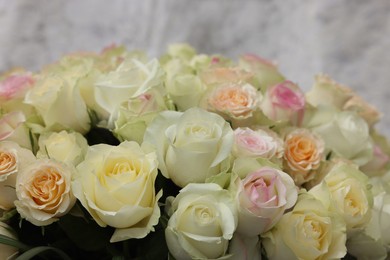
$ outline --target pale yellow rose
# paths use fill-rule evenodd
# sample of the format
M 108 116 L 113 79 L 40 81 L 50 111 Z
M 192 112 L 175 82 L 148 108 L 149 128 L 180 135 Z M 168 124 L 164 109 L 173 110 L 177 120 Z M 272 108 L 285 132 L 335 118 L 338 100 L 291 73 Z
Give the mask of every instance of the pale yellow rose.
M 37 159 L 19 172 L 17 176 L 16 185 L 16 192 L 18 200 L 14 202 L 21 217 L 37 226 L 43 226 L 48 225 L 58 220 L 62 216 L 66 215 L 73 206 L 76 200 L 71 190 L 71 178 L 75 171 L 74 167 L 59 162 L 51 159 Z
M 48 132 L 41 135 L 38 140 L 39 149 L 37 153 L 37 158 L 51 158 L 64 163 L 73 165 L 75 166 L 81 162 L 84 158 L 88 145 L 87 141 L 80 133 L 74 132 L 69 133 L 65 131 L 59 132 Z
M 35 160 L 35 157 L 31 151 L 27 149 L 21 147 L 16 143 L 9 141 L 0 141 L 0 209 L 8 210 L 14 207 L 14 202 L 17 198 L 15 190 L 16 184 L 16 180 L 18 173 Z
M 170 216 L 165 233 L 166 243 L 171 254 L 177 259 L 226 259 L 229 242 L 232 237 L 237 225 L 236 209 L 230 192 L 221 188 L 219 185 L 212 183 L 195 184 L 191 183 L 181 190 L 179 194 L 174 199 L 170 197 L 167 205 L 166 210 Z
M 157 175 L 157 162 L 155 153 L 146 151 L 135 142 L 129 142 L 125 141 L 118 146 L 111 146 L 106 144 L 102 144 L 91 146 L 88 150 L 84 161 L 77 166 L 77 173 L 74 177 L 72 188 L 75 195 L 84 207 L 92 216 L 95 221 L 102 227 L 109 226 L 116 228 L 115 232 L 111 238 L 111 242 L 115 242 L 125 240 L 131 238 L 144 238 L 150 231 L 154 231 L 154 227 L 158 222 L 160 215 L 160 210 L 158 206 L 158 201 L 162 194 L 162 190 L 156 195 L 154 186 Z M 129 190 L 131 194 L 129 197 Z
M 328 206 L 323 204 L 322 200 L 316 199 L 312 194 L 302 191 L 293 210 L 283 215 L 275 227 L 268 232 L 262 235 L 262 243 L 267 255 L 267 259 L 274 260 L 286 259 L 291 260 L 298 259 L 315 260 L 339 259 L 346 255 L 346 228 L 343 219 L 338 215 L 328 209 Z M 327 198 L 328 202 L 331 199 Z
M 196 182 L 204 182 L 208 178 L 228 170 L 230 166 L 230 155 L 233 143 L 233 131 L 230 126 L 223 118 L 218 115 L 199 108 L 191 108 L 183 113 L 171 111 L 165 111 L 159 114 L 149 125 L 145 132 L 144 141 L 150 143 L 155 147 L 159 164 L 159 168 L 164 176 L 171 179 L 178 186 L 183 187 L 189 183 Z
M 348 235 L 350 235 L 357 230 L 361 230 L 367 225 L 371 218 L 371 210 L 373 202 L 372 194 L 370 189 L 368 177 L 365 174 L 358 170 L 356 165 L 350 164 L 340 161 L 334 165 L 323 179 L 331 194 L 332 199 L 335 203 L 336 210 L 343 218 L 347 227 Z
M 6 260 L 10 260 L 15 258 L 18 253 L 18 248 L 3 244 L 0 243 L 0 259 Z M 5 223 L 1 222 L 0 223 L 0 234 L 10 238 L 13 239 L 17 239 L 15 232 L 14 232 L 10 226 Z

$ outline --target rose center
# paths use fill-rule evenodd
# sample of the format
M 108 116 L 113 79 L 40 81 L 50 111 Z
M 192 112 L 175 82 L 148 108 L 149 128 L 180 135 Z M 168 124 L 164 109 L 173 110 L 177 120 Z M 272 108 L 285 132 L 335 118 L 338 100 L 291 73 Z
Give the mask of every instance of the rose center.
M 4 175 L 16 170 L 16 160 L 13 154 L 5 152 L 0 152 L 0 175 Z

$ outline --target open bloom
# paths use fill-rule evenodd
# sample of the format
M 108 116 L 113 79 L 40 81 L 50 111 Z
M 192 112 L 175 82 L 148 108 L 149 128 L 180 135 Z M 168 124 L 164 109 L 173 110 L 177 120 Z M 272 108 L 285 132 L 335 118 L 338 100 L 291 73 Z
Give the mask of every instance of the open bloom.
M 322 139 L 306 129 L 296 129 L 287 135 L 285 141 L 285 145 L 284 162 L 286 170 L 293 178 L 297 185 L 300 185 L 314 178 L 313 171 L 319 167 L 320 163 L 324 156 L 324 143 Z
M 229 191 L 222 189 L 219 185 L 212 183 L 202 184 L 189 184 L 184 188 L 180 192 L 171 202 L 166 209 L 171 216 L 165 231 L 166 242 L 170 252 L 176 259 L 218 259 L 224 257 L 227 252 L 229 242 L 232 237 L 237 225 L 236 211 L 232 197 Z
M 156 196 L 154 185 L 157 174 L 157 162 L 155 152 L 147 152 L 135 142 L 129 142 L 125 141 L 118 146 L 112 146 L 104 144 L 95 145 L 90 147 L 87 153 L 84 161 L 77 166 L 77 171 L 72 186 L 75 195 L 100 226 L 104 227 L 108 225 L 117 228 L 111 239 L 111 243 L 124 240 L 131 238 L 144 238 L 150 231 L 154 231 L 154 225 L 156 225 L 160 216 L 160 211 L 157 203 L 162 194 L 161 190 Z
M 74 168 L 50 159 L 41 159 L 33 162 L 18 173 L 16 184 L 16 192 L 18 199 L 15 203 L 16 207 L 22 218 L 24 218 L 35 225 L 40 226 L 48 225 L 56 221 L 62 216 L 68 213 L 76 201 L 71 190 L 71 179 L 74 172 Z

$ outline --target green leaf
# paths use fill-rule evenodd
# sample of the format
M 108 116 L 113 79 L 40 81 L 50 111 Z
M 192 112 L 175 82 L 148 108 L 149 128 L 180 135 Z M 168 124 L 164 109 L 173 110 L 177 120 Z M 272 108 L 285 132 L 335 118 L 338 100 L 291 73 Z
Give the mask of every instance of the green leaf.
M 42 247 L 36 247 L 29 250 L 18 256 L 15 260 L 29 260 L 35 256 L 39 255 L 43 253 L 54 253 L 62 259 L 67 260 L 72 260 L 69 256 L 62 251 L 56 248 L 52 247 L 44 246 L 40 246 Z
M 11 246 L 19 249 L 23 251 L 29 250 L 30 248 L 30 247 L 19 241 L 6 236 L 0 234 L 0 244 L 3 244 Z
M 114 230 L 110 228 L 103 228 L 99 226 L 93 221 L 88 222 L 83 218 L 73 216 L 68 214 L 68 215 L 62 217 L 58 222 L 59 225 L 69 238 L 71 240 L 80 248 L 86 251 L 96 251 L 105 248 L 109 243 L 110 238 Z

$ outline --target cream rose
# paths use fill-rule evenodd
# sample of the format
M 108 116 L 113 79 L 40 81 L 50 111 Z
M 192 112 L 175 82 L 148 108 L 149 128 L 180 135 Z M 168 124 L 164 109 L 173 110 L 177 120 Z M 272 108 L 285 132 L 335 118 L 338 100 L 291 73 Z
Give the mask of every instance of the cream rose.
M 325 145 L 322 139 L 318 136 L 312 133 L 308 130 L 303 128 L 299 128 L 294 130 L 287 135 L 285 139 L 284 146 L 284 164 L 286 172 L 290 174 L 294 180 L 297 185 L 301 185 L 304 183 L 309 181 L 314 178 L 315 170 L 320 166 L 320 162 L 324 159 L 324 151 Z
M 165 233 L 166 242 L 170 252 L 176 259 L 222 259 L 226 256 L 229 243 L 236 228 L 237 222 L 236 211 L 233 198 L 230 192 L 221 188 L 219 185 L 212 183 L 195 184 L 191 183 L 181 190 L 179 194 L 173 199 L 166 209 L 170 217 Z
M 265 166 L 263 167 L 253 159 L 247 158 L 243 158 L 236 161 L 232 171 L 241 176 L 245 176 L 243 179 L 237 178 L 234 182 L 238 212 L 238 223 L 237 232 L 249 237 L 252 237 L 263 233 L 271 229 L 280 219 L 286 210 L 292 207 L 296 203 L 298 192 L 294 182 L 288 174 L 277 169 Z
M 61 73 L 54 74 L 44 75 L 36 82 L 33 88 L 28 91 L 25 97 L 24 102 L 33 106 L 42 118 L 47 129 L 54 130 L 63 130 L 70 129 L 84 134 L 90 130 L 90 118 L 87 110 L 87 106 L 81 96 L 79 87 L 77 85 L 78 78 L 71 74 Z
M 326 175 L 323 180 L 331 193 L 332 199 L 335 203 L 336 210 L 343 218 L 346 224 L 348 233 L 350 235 L 357 230 L 361 230 L 367 225 L 371 218 L 371 210 L 373 201 L 372 195 L 368 181 L 369 181 L 368 177 L 363 173 L 357 169 L 357 166 L 343 162 L 339 162 L 334 165 Z
M 116 228 L 110 242 L 115 242 L 125 240 L 131 238 L 144 238 L 150 231 L 154 231 L 154 227 L 158 222 L 160 215 L 160 210 L 158 206 L 158 201 L 162 194 L 162 190 L 156 195 L 154 186 L 157 175 L 157 162 L 155 153 L 146 151 L 135 142 L 129 142 L 125 141 L 118 146 L 113 146 L 102 144 L 91 146 L 88 150 L 84 161 L 77 166 L 77 173 L 74 178 L 72 185 L 73 191 L 77 198 L 88 211 L 99 225 L 103 227 L 108 225 Z
M 5 259 L 9 260 L 10 259 L 14 259 L 18 253 L 18 249 L 14 247 L 8 245 L 2 244 L 0 244 L 0 259 Z M 10 238 L 13 239 L 17 239 L 15 232 L 11 229 L 11 227 L 6 224 L 2 222 L 0 222 L 0 234 Z
M 252 129 L 245 127 L 240 128 L 236 128 L 234 131 L 234 142 L 232 152 L 233 156 L 238 157 L 260 157 L 268 159 L 276 158 L 277 159 L 283 157 L 283 142 L 276 133 L 270 130 L 260 129 Z
M 343 219 L 337 214 L 328 210 L 328 207 L 312 195 L 306 192 L 302 192 L 299 196 L 296 204 L 293 210 L 283 215 L 275 227 L 268 232 L 262 235 L 262 243 L 267 255 L 267 259 L 273 260 L 286 259 L 307 259 L 314 260 L 339 259 L 346 255 L 346 228 Z
M 76 201 L 71 190 L 71 179 L 74 172 L 74 168 L 51 159 L 39 159 L 30 164 L 18 173 L 16 184 L 16 192 L 18 200 L 14 202 L 21 217 L 27 220 L 37 226 L 43 226 L 48 225 L 56 221 L 62 216 L 68 213 Z
M 233 141 L 233 131 L 227 122 L 217 114 L 209 112 L 199 108 L 191 108 L 183 113 L 171 111 L 165 111 L 161 113 L 149 124 L 144 137 L 144 142 L 148 142 L 154 146 L 156 150 L 159 163 L 159 168 L 164 176 L 171 179 L 178 186 L 183 187 L 189 183 L 196 182 L 204 182 L 207 178 L 227 170 L 230 166 L 229 157 L 231 152 Z
M 16 143 L 8 141 L 0 141 L 0 209 L 8 210 L 14 207 L 14 201 L 17 199 L 15 189 L 17 176 L 20 171 L 35 160 L 35 157 L 31 151 L 27 149 L 21 147 Z
M 73 165 L 75 166 L 81 162 L 84 158 L 88 145 L 87 141 L 80 133 L 74 132 L 69 133 L 65 131 L 59 132 L 51 132 L 45 133 L 40 136 L 38 141 L 39 149 L 37 153 L 37 158 L 51 158 L 64 163 Z

